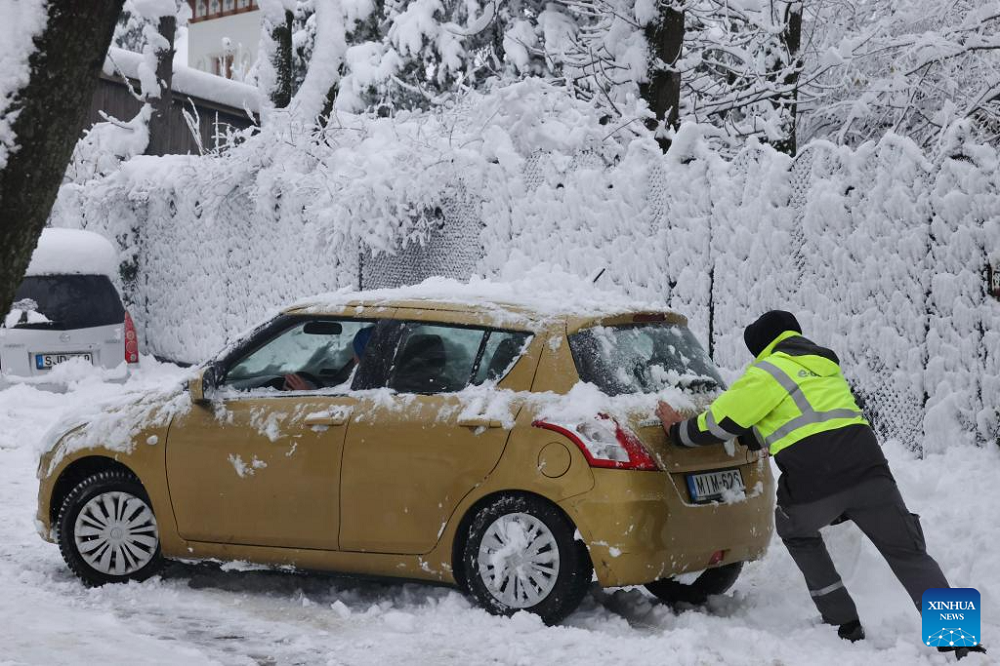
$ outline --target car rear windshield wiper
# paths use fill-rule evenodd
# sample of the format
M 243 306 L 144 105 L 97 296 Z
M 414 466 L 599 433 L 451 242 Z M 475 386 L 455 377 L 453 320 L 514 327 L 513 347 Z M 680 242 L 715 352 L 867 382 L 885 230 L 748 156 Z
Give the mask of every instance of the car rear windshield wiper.
M 27 329 L 31 330 L 46 329 L 56 329 L 61 328 L 61 323 L 53 320 L 48 320 L 43 322 L 31 322 L 33 323 L 25 322 L 15 324 L 14 329 Z
M 703 377 L 681 382 L 681 387 L 687 389 L 698 392 L 707 392 L 718 388 L 718 384 L 713 378 L 705 378 Z

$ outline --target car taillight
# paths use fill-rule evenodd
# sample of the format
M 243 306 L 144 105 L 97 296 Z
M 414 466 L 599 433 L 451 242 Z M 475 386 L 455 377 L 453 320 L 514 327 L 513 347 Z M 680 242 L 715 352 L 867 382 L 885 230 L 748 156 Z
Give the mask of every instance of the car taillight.
M 581 451 L 591 467 L 635 470 L 654 471 L 659 469 L 658 465 L 636 436 L 629 430 L 621 426 L 613 419 L 605 415 L 600 415 L 595 419 L 582 422 L 573 426 L 563 425 L 541 420 L 533 422 L 534 426 L 559 433 L 571 440 Z
M 138 343 L 135 325 L 130 315 L 126 310 L 124 319 L 125 337 L 125 359 L 127 363 L 132 364 L 139 363 Z

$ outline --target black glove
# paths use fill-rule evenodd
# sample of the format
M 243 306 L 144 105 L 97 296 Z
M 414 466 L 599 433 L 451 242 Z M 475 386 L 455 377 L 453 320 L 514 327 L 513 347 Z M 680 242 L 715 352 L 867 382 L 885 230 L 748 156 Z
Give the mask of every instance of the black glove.
M 752 451 L 758 451 L 763 448 L 761 444 L 753 434 L 748 434 L 744 435 L 737 436 L 737 441 L 742 445 Z

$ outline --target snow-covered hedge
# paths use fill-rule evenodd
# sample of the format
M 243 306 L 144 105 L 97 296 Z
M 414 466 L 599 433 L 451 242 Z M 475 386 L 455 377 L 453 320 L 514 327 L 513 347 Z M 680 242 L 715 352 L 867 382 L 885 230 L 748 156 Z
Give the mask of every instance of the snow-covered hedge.
M 836 349 L 880 430 L 916 445 L 923 430 L 933 435 L 942 423 L 959 421 L 972 441 L 995 439 L 1000 390 L 1000 304 L 986 295 L 984 273 L 989 252 L 1000 254 L 1000 179 L 995 148 L 966 144 L 957 130 L 933 157 L 895 135 L 855 149 L 813 143 L 795 160 L 753 143 L 731 161 L 714 154 L 697 126 L 684 126 L 665 157 L 653 142 L 604 124 L 597 110 L 539 81 L 530 80 L 482 95 L 472 94 L 458 107 L 442 113 L 383 119 L 341 115 L 324 130 L 304 129 L 293 116 L 273 116 L 263 131 L 222 156 L 135 158 L 108 179 L 64 187 L 52 223 L 101 231 L 118 242 L 128 260 L 122 282 L 150 352 L 196 362 L 274 308 L 301 296 L 344 286 L 388 286 L 433 275 L 515 277 L 541 262 L 559 264 L 575 274 L 617 286 L 637 298 L 662 300 L 690 317 L 692 326 L 722 366 L 737 369 L 749 360 L 742 342 L 742 328 L 765 309 L 781 307 L 798 313 L 809 336 Z

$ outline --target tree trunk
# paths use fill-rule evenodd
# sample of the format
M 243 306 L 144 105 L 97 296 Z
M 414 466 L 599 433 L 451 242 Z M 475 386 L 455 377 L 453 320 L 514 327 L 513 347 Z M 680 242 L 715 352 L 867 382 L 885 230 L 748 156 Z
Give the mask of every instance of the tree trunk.
M 792 0 L 786 7 L 784 27 L 780 37 L 787 56 L 787 73 L 779 83 L 783 86 L 792 88 L 786 97 L 778 98 L 775 103 L 784 105 L 786 115 L 784 124 L 785 138 L 774 143 L 774 149 L 794 157 L 797 151 L 797 118 L 798 112 L 797 97 L 799 76 L 802 68 L 801 53 L 802 21 L 803 5 L 801 0 Z
M 0 316 L 9 311 L 15 291 L 22 279 L 53 204 L 89 108 L 122 5 L 124 0 L 110 0 L 95 3 L 91 0 L 48 0 L 48 21 L 44 32 L 33 40 L 37 50 L 30 56 L 30 79 L 8 112 L 20 111 L 11 127 L 18 147 L 0 174 Z
M 275 72 L 275 83 L 271 93 L 271 100 L 276 108 L 286 108 L 290 103 L 292 96 L 293 66 L 293 12 L 285 10 L 284 21 L 272 27 L 271 37 L 275 45 L 273 65 Z
M 171 153 L 170 116 L 172 109 L 172 74 L 175 49 L 176 16 L 164 16 L 159 19 L 158 32 L 169 44 L 169 48 L 158 52 L 157 59 L 156 77 L 160 85 L 159 97 L 149 99 L 153 110 L 149 123 L 149 141 L 145 152 L 149 155 L 162 155 Z
M 681 82 L 680 72 L 676 70 L 675 65 L 680 56 L 684 35 L 684 11 L 675 7 L 670 0 L 660 0 L 658 19 L 644 27 L 645 35 L 650 52 L 649 81 L 639 85 L 641 95 L 655 115 L 656 121 L 651 120 L 646 124 L 651 130 L 661 126 L 676 129 L 679 125 L 679 113 Z M 670 145 L 670 140 L 661 134 L 656 137 L 662 151 L 666 152 Z

